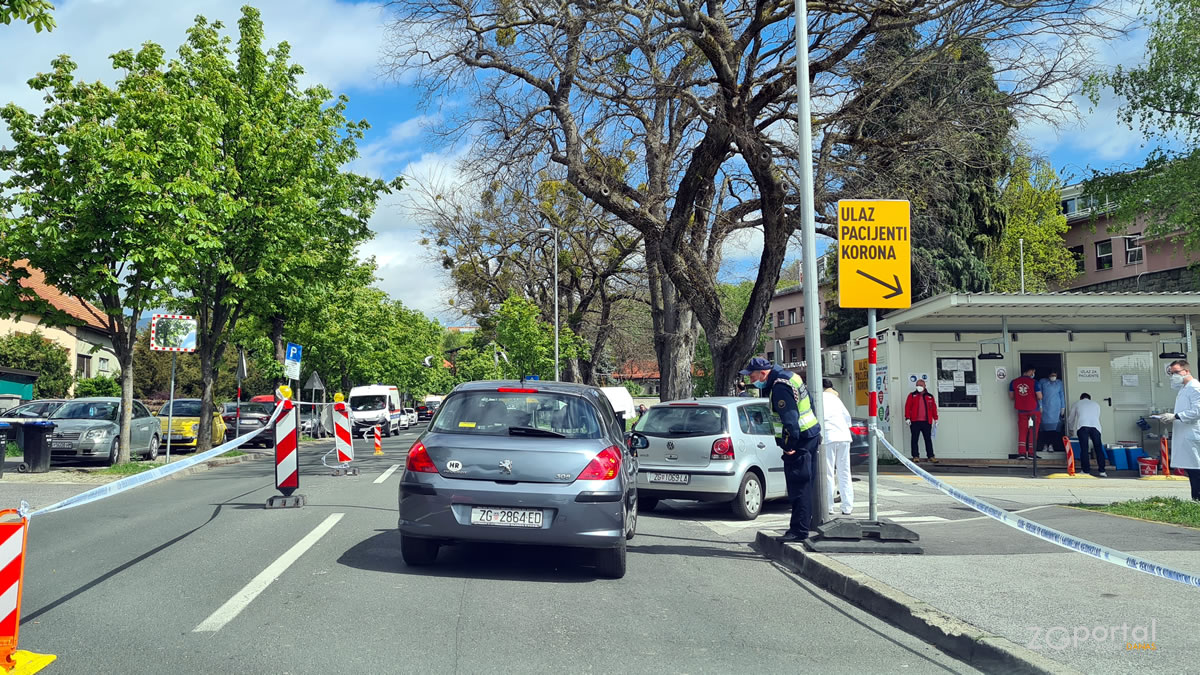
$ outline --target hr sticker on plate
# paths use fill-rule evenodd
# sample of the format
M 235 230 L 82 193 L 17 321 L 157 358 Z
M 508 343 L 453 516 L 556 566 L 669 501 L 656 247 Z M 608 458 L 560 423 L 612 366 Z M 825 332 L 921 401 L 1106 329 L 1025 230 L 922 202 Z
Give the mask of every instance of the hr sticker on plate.
M 451 460 L 447 462 L 446 467 L 448 471 L 453 472 L 458 472 L 462 470 L 463 466 L 461 462 L 457 460 Z

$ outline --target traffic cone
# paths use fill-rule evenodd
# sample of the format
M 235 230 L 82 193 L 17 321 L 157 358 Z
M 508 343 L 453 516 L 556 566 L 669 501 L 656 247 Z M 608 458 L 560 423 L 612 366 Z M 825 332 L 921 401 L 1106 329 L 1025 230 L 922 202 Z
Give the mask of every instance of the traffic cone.
M 7 672 L 36 673 L 54 660 L 57 656 L 48 654 L 37 654 L 17 649 L 21 598 L 23 589 L 23 574 L 28 520 L 15 509 L 0 510 L 0 519 L 16 514 L 20 519 L 14 522 L 0 522 L 0 669 Z
M 1160 439 L 1160 458 L 1162 466 L 1162 472 L 1164 476 L 1171 476 L 1169 460 L 1169 442 L 1165 437 Z
M 374 455 L 379 456 L 384 454 L 382 450 L 381 443 L 381 431 L 380 426 L 376 425 L 374 428 Z
M 1075 458 L 1072 444 L 1071 443 L 1069 437 L 1064 435 L 1063 440 L 1065 447 L 1067 458 L 1067 471 L 1070 476 L 1075 476 Z

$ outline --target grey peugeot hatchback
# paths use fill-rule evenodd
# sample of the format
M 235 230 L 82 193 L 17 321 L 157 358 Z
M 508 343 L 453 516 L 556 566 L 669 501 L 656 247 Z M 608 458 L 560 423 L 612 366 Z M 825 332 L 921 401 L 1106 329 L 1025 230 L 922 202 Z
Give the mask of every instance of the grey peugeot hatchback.
M 580 384 L 549 382 L 475 381 L 458 386 L 444 401 L 426 430 L 410 449 L 399 491 L 399 524 L 402 557 L 409 566 L 433 564 L 441 545 L 468 541 L 567 546 L 594 549 L 596 570 L 603 576 L 620 579 L 626 572 L 626 540 L 634 536 L 636 525 L 636 461 L 628 449 L 616 414 L 600 389 Z

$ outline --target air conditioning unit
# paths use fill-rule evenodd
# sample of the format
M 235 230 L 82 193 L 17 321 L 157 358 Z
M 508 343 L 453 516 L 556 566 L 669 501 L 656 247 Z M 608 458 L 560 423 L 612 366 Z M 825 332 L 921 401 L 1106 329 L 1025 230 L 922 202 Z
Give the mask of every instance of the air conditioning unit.
M 828 376 L 840 376 L 845 374 L 843 354 L 840 350 L 826 351 L 822 353 L 822 374 Z

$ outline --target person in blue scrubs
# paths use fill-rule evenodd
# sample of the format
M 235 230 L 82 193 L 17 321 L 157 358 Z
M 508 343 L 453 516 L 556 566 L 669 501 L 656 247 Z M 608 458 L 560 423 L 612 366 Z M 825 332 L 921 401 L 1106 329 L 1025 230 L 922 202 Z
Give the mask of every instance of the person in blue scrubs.
M 1057 371 L 1051 371 L 1048 377 L 1040 379 L 1036 385 L 1036 391 L 1041 394 L 1040 400 L 1041 418 L 1041 429 L 1038 446 L 1039 450 L 1046 445 L 1051 445 L 1055 451 L 1064 452 L 1063 435 L 1065 431 L 1063 424 L 1066 415 L 1065 392 L 1063 382 L 1059 379 Z

